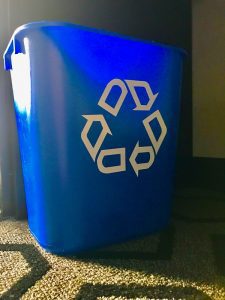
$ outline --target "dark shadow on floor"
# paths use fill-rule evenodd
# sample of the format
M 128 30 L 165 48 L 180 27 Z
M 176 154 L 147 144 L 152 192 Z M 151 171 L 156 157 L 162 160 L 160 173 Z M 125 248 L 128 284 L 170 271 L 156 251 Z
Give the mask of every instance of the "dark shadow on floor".
M 13 251 L 20 252 L 28 264 L 31 269 L 28 274 L 19 279 L 16 283 L 3 294 L 0 297 L 0 299 L 5 300 L 12 299 L 18 300 L 29 288 L 35 284 L 37 280 L 41 279 L 47 272 L 50 268 L 48 261 L 44 258 L 35 246 L 31 244 L 0 244 L 0 251 Z
M 125 285 L 126 284 L 121 285 L 117 284 L 113 285 L 89 284 L 84 284 L 81 288 L 79 294 L 75 298 L 75 300 L 96 300 L 100 297 L 125 297 L 128 299 L 132 298 L 133 299 L 137 299 L 141 298 L 148 297 L 148 299 L 185 299 L 192 300 L 190 299 L 207 300 L 212 299 L 207 295 L 196 289 L 191 287 L 174 287 L 162 285 L 152 287 L 133 284 Z

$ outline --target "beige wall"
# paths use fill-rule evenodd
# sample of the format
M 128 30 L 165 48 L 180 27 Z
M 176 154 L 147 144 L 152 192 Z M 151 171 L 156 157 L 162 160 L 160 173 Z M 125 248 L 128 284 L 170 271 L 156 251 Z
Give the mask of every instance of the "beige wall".
M 194 156 L 203 157 L 225 158 L 225 0 L 193 0 L 193 88 L 193 152 Z

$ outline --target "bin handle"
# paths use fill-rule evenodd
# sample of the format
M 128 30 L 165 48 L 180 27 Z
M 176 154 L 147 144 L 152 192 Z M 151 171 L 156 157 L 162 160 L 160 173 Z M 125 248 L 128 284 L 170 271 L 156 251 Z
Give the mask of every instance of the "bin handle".
M 11 70 L 12 68 L 12 63 L 11 58 L 12 54 L 16 54 L 23 53 L 25 54 L 25 51 L 23 43 L 18 38 L 12 37 L 3 55 L 4 63 L 4 69 L 7 70 Z

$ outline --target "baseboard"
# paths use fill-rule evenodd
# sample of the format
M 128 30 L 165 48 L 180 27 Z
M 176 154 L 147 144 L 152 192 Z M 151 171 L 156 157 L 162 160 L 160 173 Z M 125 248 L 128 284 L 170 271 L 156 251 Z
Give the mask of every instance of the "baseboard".
M 210 158 L 195 157 L 191 158 L 177 158 L 176 179 L 176 186 L 180 187 L 181 186 L 189 187 L 200 188 L 211 190 L 225 191 L 225 159 L 219 158 Z

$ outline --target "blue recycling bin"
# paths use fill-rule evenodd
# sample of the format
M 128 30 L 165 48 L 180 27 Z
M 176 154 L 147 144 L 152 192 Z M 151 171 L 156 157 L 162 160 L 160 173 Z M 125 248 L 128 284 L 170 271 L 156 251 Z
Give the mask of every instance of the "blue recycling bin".
M 174 171 L 179 114 L 183 51 L 177 48 L 124 36 L 104 31 L 66 23 L 42 21 L 28 24 L 20 27 L 15 31 L 4 54 L 5 69 L 10 71 L 11 75 L 20 148 L 25 187 L 29 227 L 31 232 L 43 248 L 54 253 L 74 253 L 148 234 L 161 229 L 167 225 L 170 217 L 172 184 Z

